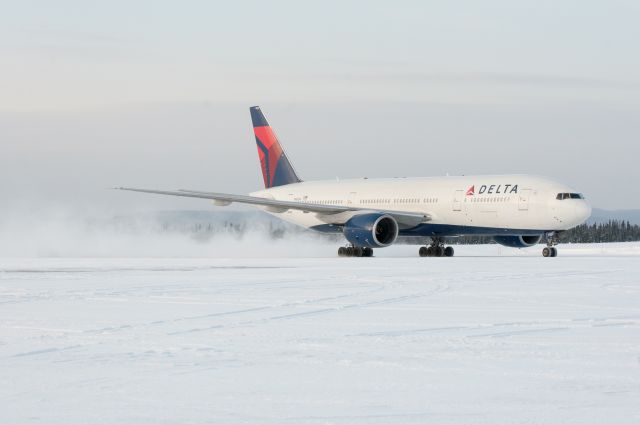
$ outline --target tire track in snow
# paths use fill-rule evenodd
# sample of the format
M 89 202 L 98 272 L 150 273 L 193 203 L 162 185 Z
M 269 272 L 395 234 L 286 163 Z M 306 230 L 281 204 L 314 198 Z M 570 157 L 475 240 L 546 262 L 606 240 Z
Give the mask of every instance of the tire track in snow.
M 168 335 L 175 335 L 207 331 L 217 329 L 235 328 L 235 327 L 267 324 L 274 321 L 294 319 L 320 315 L 340 312 L 348 310 L 364 308 L 371 306 L 394 303 L 402 302 L 430 296 L 449 289 L 449 285 L 438 285 L 437 287 L 429 291 L 388 298 L 360 303 L 355 303 L 320 309 L 296 313 L 274 316 L 258 319 L 239 322 L 226 324 L 217 324 L 212 326 L 201 328 L 196 328 L 183 331 L 173 332 Z

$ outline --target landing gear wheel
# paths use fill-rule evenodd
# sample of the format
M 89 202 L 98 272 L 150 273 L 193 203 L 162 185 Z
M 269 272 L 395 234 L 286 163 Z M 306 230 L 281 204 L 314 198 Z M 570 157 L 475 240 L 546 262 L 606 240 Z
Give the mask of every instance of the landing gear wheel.
M 341 257 L 373 257 L 373 249 L 368 247 L 359 247 L 350 246 L 346 247 L 338 247 L 338 255 Z
M 544 235 L 547 241 L 547 246 L 542 251 L 543 257 L 557 257 L 558 252 L 555 246 L 559 243 L 558 232 L 548 232 Z
M 429 245 L 420 248 L 418 253 L 422 257 L 450 257 L 454 255 L 454 251 L 453 247 L 445 247 L 445 238 L 438 236 L 433 236 Z

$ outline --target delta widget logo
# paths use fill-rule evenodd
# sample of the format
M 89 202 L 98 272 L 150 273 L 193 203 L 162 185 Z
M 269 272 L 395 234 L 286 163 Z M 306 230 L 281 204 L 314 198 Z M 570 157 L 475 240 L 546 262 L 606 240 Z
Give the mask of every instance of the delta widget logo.
M 481 185 L 478 191 L 478 194 L 518 194 L 518 185 L 508 184 L 500 184 L 496 185 L 495 184 L 491 185 Z M 466 192 L 466 196 L 473 196 L 476 194 L 475 189 L 475 185 L 471 185 Z

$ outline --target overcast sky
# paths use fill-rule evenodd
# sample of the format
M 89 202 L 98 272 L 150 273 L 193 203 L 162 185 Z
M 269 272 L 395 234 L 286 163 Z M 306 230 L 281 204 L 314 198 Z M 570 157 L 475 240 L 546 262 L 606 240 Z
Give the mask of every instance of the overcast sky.
M 0 185 L 6 205 L 65 205 L 82 208 L 149 209 L 209 208 L 205 201 L 163 198 L 109 191 L 106 187 L 124 185 L 171 189 L 186 188 L 247 193 L 262 185 L 247 107 L 260 104 L 304 179 L 491 173 L 529 173 L 546 175 L 582 190 L 597 208 L 640 208 L 638 197 L 640 138 L 640 3 L 633 1 L 364 1 L 360 2 L 240 1 L 57 1 L 6 2 L 0 17 Z

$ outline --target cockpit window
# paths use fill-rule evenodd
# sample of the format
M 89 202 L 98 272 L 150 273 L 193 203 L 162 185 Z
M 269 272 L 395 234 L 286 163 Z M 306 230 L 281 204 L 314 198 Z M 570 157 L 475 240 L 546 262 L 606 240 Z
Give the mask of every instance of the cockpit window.
M 579 193 L 558 193 L 556 197 L 557 200 L 572 199 L 585 199 L 583 195 Z

